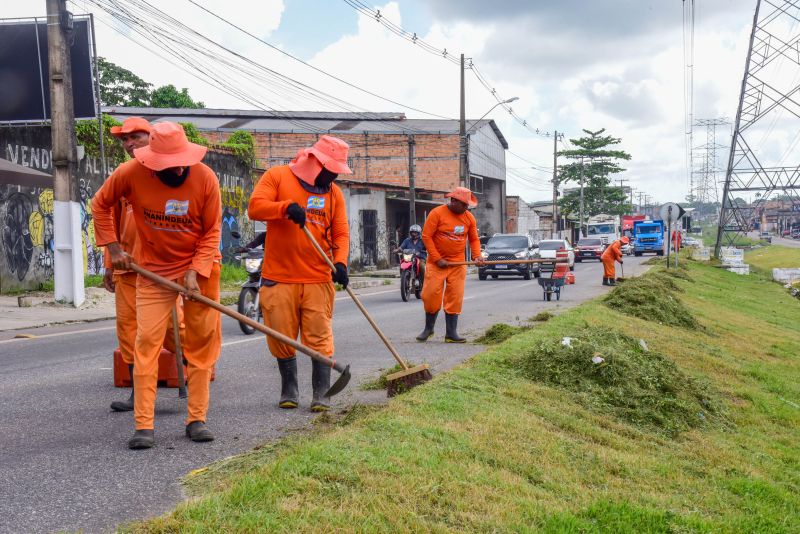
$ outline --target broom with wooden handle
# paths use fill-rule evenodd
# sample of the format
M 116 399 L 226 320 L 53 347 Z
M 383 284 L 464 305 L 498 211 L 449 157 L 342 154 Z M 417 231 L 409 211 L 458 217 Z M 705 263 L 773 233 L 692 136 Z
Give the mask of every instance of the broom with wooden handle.
M 351 378 L 350 365 L 345 365 L 314 350 L 281 333 L 270 328 L 244 315 L 240 314 L 217 302 L 196 292 L 190 292 L 183 286 L 149 271 L 132 262 L 129 268 L 142 276 L 163 286 L 181 293 L 192 299 L 231 317 L 238 321 L 246 324 L 310 357 L 311 359 L 330 367 L 341 375 L 324 396 L 330 397 L 342 391 Z
M 365 317 L 402 369 L 386 376 L 388 396 L 393 396 L 402 390 L 406 390 L 432 379 L 432 375 L 427 364 L 410 367 L 401 357 L 387 337 L 383 333 L 369 313 L 349 286 L 345 290 Z M 306 226 L 303 225 L 302 229 L 314 247 L 332 271 L 336 272 L 336 267 Z

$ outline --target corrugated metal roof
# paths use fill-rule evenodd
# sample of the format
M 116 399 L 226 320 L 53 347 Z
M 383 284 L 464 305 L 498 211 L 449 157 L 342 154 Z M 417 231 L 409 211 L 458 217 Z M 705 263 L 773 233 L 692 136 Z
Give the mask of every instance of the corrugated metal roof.
M 284 111 L 163 108 L 123 107 L 103 107 L 103 111 L 119 119 L 135 116 L 144 117 L 151 121 L 193 122 L 200 130 L 230 130 L 239 129 L 270 132 L 313 133 L 324 132 L 392 134 L 424 133 L 431 134 L 456 135 L 459 130 L 459 121 L 443 119 L 406 119 L 404 113 L 375 113 Z M 466 126 L 468 130 L 490 125 L 502 146 L 507 149 L 509 144 L 493 120 L 484 120 L 478 121 L 468 120 Z

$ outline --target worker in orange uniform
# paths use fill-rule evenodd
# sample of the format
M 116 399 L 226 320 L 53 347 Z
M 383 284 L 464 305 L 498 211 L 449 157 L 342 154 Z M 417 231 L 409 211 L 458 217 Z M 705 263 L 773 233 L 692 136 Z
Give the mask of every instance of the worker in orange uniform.
M 674 252 L 679 252 L 681 248 L 682 244 L 682 235 L 680 230 L 675 229 L 677 230 L 673 230 L 672 237 L 672 242 Z
M 165 122 L 151 126 L 150 145 L 134 150 L 135 158 L 119 166 L 96 194 L 92 202 L 97 244 L 106 246 L 114 269 L 129 270 L 133 258 L 122 249 L 114 230 L 113 210 L 123 196 L 132 205 L 139 245 L 136 260 L 142 267 L 185 286 L 184 318 L 186 329 L 184 356 L 188 363 L 188 411 L 185 430 L 187 437 L 198 443 L 215 439 L 206 424 L 211 373 L 221 349 L 221 324 L 219 312 L 191 299 L 197 292 L 213 300 L 219 301 L 220 245 L 222 212 L 218 179 L 212 170 L 201 163 L 207 148 L 188 141 L 181 125 Z M 137 333 L 134 348 L 134 409 L 135 431 L 127 446 L 132 449 L 151 448 L 154 444 L 154 419 L 159 353 L 177 293 L 139 276 L 136 288 Z
M 268 227 L 264 250 L 271 250 L 269 261 L 263 262 L 260 298 L 265 324 L 295 340 L 299 331 L 302 343 L 330 358 L 334 355 L 332 320 L 335 290 L 333 282 L 348 286 L 349 229 L 343 192 L 333 183 L 339 174 L 353 174 L 347 163 L 349 145 L 340 139 L 325 134 L 310 148 L 302 149 L 288 165 L 274 167 L 266 171 L 257 184 L 249 202 L 248 215 L 251 220 L 267 221 Z M 281 377 L 280 407 L 289 409 L 298 407 L 299 399 L 295 350 L 269 337 L 267 341 L 270 352 L 276 357 Z M 330 387 L 330 366 L 312 361 L 312 412 L 329 410 L 329 401 L 325 394 Z M 333 273 L 303 231 L 306 225 L 337 268 Z
M 115 294 L 116 328 L 120 352 L 132 379 L 134 363 L 134 344 L 137 330 L 136 315 L 136 287 L 137 273 L 130 271 L 113 270 L 109 254 L 104 254 L 104 287 L 110 292 Z M 124 149 L 130 157 L 134 157 L 134 150 L 148 145 L 151 126 L 147 120 L 139 117 L 130 117 L 120 126 L 110 127 L 111 134 L 121 141 Z M 136 258 L 135 248 L 137 244 L 137 235 L 132 206 L 124 197 L 113 209 L 115 234 L 124 252 Z M 132 386 L 129 398 L 124 401 L 113 401 L 110 406 L 112 410 L 118 412 L 133 411 L 134 389 Z M 171 316 L 164 342 L 165 347 L 172 352 L 175 352 L 174 336 L 172 332 L 172 321 Z M 179 318 L 182 317 L 182 306 L 177 306 Z M 183 327 L 180 335 L 183 337 Z
M 615 270 L 615 262 L 623 263 L 622 259 L 623 255 L 621 248 L 623 244 L 629 244 L 629 237 L 623 236 L 607 247 L 601 256 L 601 260 L 604 267 L 603 285 L 614 286 L 616 277 Z
M 446 328 L 445 341 L 451 343 L 465 343 L 466 339 L 459 336 L 457 330 L 458 318 L 462 309 L 464 287 L 467 271 L 467 266 L 449 266 L 450 262 L 463 261 L 468 240 L 471 251 L 471 258 L 479 264 L 483 263 L 475 217 L 466 209 L 477 206 L 477 199 L 468 188 L 458 187 L 445 196 L 450 199 L 449 203 L 433 209 L 429 214 L 422 231 L 422 240 L 428 252 L 426 278 L 422 293 L 425 312 L 425 329 L 415 338 L 419 341 L 424 342 L 433 335 L 436 320 L 443 303 L 446 316 Z

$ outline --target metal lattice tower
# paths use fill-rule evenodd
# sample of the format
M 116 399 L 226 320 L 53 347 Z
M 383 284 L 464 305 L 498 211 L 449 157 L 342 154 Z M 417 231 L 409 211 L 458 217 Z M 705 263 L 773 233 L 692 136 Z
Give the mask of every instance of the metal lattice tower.
M 728 147 L 716 143 L 716 130 L 718 126 L 730 125 L 730 121 L 723 119 L 700 119 L 694 122 L 694 127 L 706 127 L 706 144 L 693 147 L 693 162 L 698 161 L 692 172 L 692 182 L 693 186 L 692 199 L 706 203 L 719 202 L 719 193 L 717 183 L 717 173 L 722 171 L 717 163 L 717 151 Z
M 772 194 L 788 195 L 792 202 L 793 210 L 800 208 L 800 150 L 793 150 L 797 138 L 785 148 L 775 130 L 796 134 L 800 128 L 800 35 L 797 30 L 800 22 L 800 0 L 757 0 L 752 31 L 733 134 L 723 193 L 715 250 L 717 257 L 721 246 L 733 244 L 736 237 L 753 229 L 756 215 Z M 741 202 L 741 196 L 756 195 L 749 202 Z M 764 121 L 765 116 L 773 120 Z

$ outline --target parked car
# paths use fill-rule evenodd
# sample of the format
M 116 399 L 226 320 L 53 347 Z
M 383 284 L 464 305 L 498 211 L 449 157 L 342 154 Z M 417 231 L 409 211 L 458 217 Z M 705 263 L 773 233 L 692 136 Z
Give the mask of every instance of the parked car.
M 600 238 L 585 237 L 581 237 L 578 242 L 575 251 L 575 261 L 580 262 L 584 260 L 600 260 L 602 254 L 605 249 L 605 246 Z
M 791 230 L 789 229 L 784 229 L 782 232 L 782 237 L 789 237 L 791 234 Z
M 555 259 L 558 251 L 566 251 L 568 255 L 568 261 L 570 270 L 574 270 L 575 257 L 575 253 L 569 241 L 565 239 L 551 239 L 547 240 L 543 240 L 538 243 L 538 254 L 541 259 Z M 545 263 L 541 265 L 540 270 L 552 270 L 553 266 Z
M 625 255 L 632 255 L 634 250 L 633 244 L 632 241 L 627 244 L 622 244 L 621 247 L 621 252 Z
M 698 247 L 702 246 L 702 242 L 699 240 L 695 238 L 687 236 L 682 239 L 682 246 L 685 247 Z
M 496 234 L 487 241 L 483 256 L 487 260 L 494 261 L 528 259 L 533 259 L 537 257 L 537 249 L 533 241 L 529 236 L 521 234 Z M 480 280 L 486 280 L 487 276 L 497 278 L 501 275 L 516 275 L 521 276 L 528 281 L 532 276 L 539 277 L 539 264 L 497 264 L 478 268 L 478 275 Z
M 759 236 L 760 239 L 769 242 L 767 243 L 771 243 L 772 239 L 770 232 L 762 231 Z

